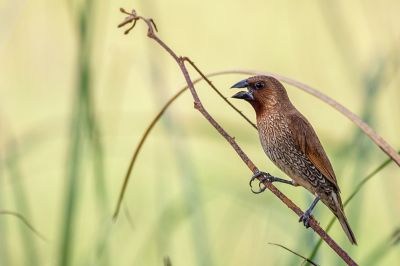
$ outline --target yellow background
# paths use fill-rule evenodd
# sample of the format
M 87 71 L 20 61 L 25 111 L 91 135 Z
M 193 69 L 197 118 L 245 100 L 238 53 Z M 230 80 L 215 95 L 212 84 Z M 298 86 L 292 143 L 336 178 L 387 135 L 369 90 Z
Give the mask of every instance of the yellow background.
M 302 260 L 285 250 L 267 243 L 279 243 L 305 256 L 309 255 L 318 239 L 317 235 L 296 222 L 298 218 L 269 192 L 257 196 L 251 193 L 247 184 L 251 174 L 225 140 L 194 110 L 191 97 L 187 92 L 169 109 L 147 140 L 134 168 L 119 219 L 114 224 L 111 219 L 123 178 L 135 147 L 148 124 L 165 102 L 185 84 L 177 65 L 163 50 L 147 37 L 145 25 L 141 23 L 126 37 L 116 26 L 126 17 L 118 11 L 120 7 L 136 9 L 140 15 L 153 18 L 158 26 L 160 37 L 180 55 L 190 57 L 205 73 L 233 69 L 251 69 L 278 73 L 309 84 L 335 99 L 364 119 L 397 150 L 400 146 L 400 74 L 400 36 L 399 1 L 205 1 L 96 1 L 2 0 L 0 7 L 0 209 L 19 212 L 45 237 L 46 242 L 37 237 L 18 219 L 9 215 L 0 215 L 0 265 L 162 265 L 164 257 L 169 257 L 173 265 L 299 265 Z M 347 217 L 360 244 L 352 247 L 337 223 L 329 233 L 356 261 L 365 265 L 397 265 L 400 259 L 399 246 L 387 247 L 391 235 L 400 225 L 399 200 L 400 175 L 398 167 L 392 163 L 369 181 L 346 208 Z M 360 181 L 388 157 L 347 119 L 329 106 L 291 86 L 286 86 L 292 102 L 313 124 L 333 164 L 345 201 Z M 259 144 L 257 133 L 235 113 L 203 82 L 196 86 L 207 109 L 236 140 L 260 168 L 278 176 L 285 177 L 265 156 Z M 277 184 L 279 188 L 303 209 L 307 209 L 313 198 L 303 189 Z M 321 265 L 342 265 L 341 259 L 324 243 L 314 260 Z M 228 75 L 211 79 L 227 98 L 234 93 L 229 87 L 246 76 Z M 324 228 L 333 215 L 320 203 L 314 213 Z M 232 100 L 247 116 L 254 120 L 253 110 L 245 103 Z

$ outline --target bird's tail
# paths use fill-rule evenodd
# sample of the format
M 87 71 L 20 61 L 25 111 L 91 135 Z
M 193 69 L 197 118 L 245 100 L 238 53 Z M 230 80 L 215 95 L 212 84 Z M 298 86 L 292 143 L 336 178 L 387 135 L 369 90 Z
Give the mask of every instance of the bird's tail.
M 351 229 L 346 217 L 344 213 L 343 206 L 339 195 L 333 192 L 332 193 L 333 201 L 334 201 L 336 209 L 337 210 L 333 211 L 336 216 L 338 219 L 351 244 L 356 245 L 357 245 L 357 242 L 355 238 L 354 234 Z

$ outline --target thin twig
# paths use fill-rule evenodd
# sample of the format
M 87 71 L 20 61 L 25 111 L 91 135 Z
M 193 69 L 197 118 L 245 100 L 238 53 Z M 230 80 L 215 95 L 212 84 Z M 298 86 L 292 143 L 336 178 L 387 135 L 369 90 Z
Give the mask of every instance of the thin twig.
M 124 22 L 126 26 L 128 20 L 133 23 L 138 20 L 144 21 L 148 27 L 147 36 L 155 41 L 170 54 L 177 63 L 188 85 L 194 101 L 194 106 L 208 121 L 229 143 L 252 172 L 255 173 L 259 171 L 258 169 L 250 159 L 243 151 L 236 142 L 219 124 L 207 111 L 203 106 L 194 87 L 194 86 L 187 69 L 185 65 L 185 58 L 178 57 L 173 50 L 160 39 L 155 33 L 153 26 L 152 20 L 139 16 L 134 11 L 129 13 L 122 9 L 120 11 L 128 15 Z M 353 259 L 322 229 L 314 218 L 312 218 L 309 223 L 311 228 L 324 239 L 327 244 L 349 265 L 357 265 Z M 271 183 L 264 181 L 264 185 L 273 193 L 288 207 L 292 210 L 299 216 L 303 215 L 301 209 L 282 193 Z
M 46 242 L 47 242 L 47 240 L 38 230 L 34 228 L 24 216 L 18 213 L 13 211 L 1 210 L 0 213 L 0 215 L 9 215 L 17 218 L 25 225 L 26 225 L 29 230 L 34 233 L 37 237 Z
M 307 262 L 315 266 L 319 266 L 316 263 L 302 255 L 284 246 L 280 244 L 275 243 L 271 243 L 269 242 L 268 244 L 277 246 L 282 248 L 286 250 L 303 259 Z
M 205 80 L 209 85 L 223 100 L 243 118 L 254 128 L 257 130 L 257 126 L 246 116 L 236 107 L 221 93 L 207 77 L 206 75 L 202 73 L 202 72 L 189 58 L 185 57 L 184 60 L 188 62 L 189 62 L 194 69 L 200 74 L 201 78 Z
M 249 70 L 234 69 L 230 70 L 221 71 L 203 75 L 205 77 L 209 77 L 230 74 L 260 75 L 265 75 L 274 77 L 283 82 L 294 86 L 310 94 L 328 104 L 341 113 L 354 123 L 358 127 L 384 152 L 400 167 L 400 156 L 392 146 L 390 145 L 378 134 L 367 124 L 359 117 L 344 106 L 338 102 L 327 95 L 304 83 L 276 73 L 263 71 Z
M 269 73 L 269 75 L 274 76 L 280 80 L 287 83 L 297 87 L 305 91 L 306 92 L 315 96 L 322 100 L 326 103 L 330 105 L 343 114 L 353 122 L 391 158 L 395 161 L 398 166 L 400 166 L 400 157 L 397 153 L 395 149 L 389 145 L 386 141 L 369 126 L 359 117 L 352 112 L 347 108 L 338 102 L 328 96 L 313 88 L 303 83 L 287 77 L 273 73 Z
M 124 180 L 118 200 L 117 205 L 114 212 L 113 218 L 115 221 L 118 216 L 123 198 L 125 194 L 132 170 L 138 155 L 148 135 L 157 122 L 163 114 L 165 111 L 170 105 L 176 99 L 188 88 L 186 87 L 182 89 L 169 100 L 155 117 L 147 128 L 142 137 L 139 143 L 136 148 L 132 158 L 129 165 L 128 169 L 124 178 Z

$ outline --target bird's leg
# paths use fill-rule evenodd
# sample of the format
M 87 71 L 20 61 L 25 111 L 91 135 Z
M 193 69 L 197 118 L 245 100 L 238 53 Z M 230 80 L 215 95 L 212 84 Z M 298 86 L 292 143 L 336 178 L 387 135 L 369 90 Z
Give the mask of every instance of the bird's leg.
M 309 224 L 309 219 L 311 218 L 311 214 L 314 208 L 320 199 L 320 198 L 318 195 L 314 200 L 309 208 L 305 211 L 303 215 L 300 216 L 299 222 L 303 222 L 303 223 L 306 228 L 310 227 Z
M 273 182 L 279 182 L 289 184 L 295 186 L 297 186 L 297 184 L 292 181 L 287 180 L 276 177 L 273 176 L 268 173 L 257 171 L 251 178 L 249 182 L 250 188 L 251 186 L 251 191 L 256 194 L 262 193 L 266 188 L 263 184 L 263 182 L 267 181 L 272 183 Z M 262 175 L 262 177 L 259 181 L 259 190 L 257 191 L 253 190 L 252 183 L 252 182 L 260 176 Z

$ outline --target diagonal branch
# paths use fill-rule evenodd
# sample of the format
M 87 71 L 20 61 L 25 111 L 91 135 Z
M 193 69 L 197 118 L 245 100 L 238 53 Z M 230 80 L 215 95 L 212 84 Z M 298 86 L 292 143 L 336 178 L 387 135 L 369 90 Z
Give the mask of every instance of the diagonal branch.
M 194 86 L 187 69 L 185 65 L 186 58 L 179 57 L 172 49 L 159 38 L 155 32 L 154 21 L 137 15 L 134 9 L 130 14 L 121 8 L 121 12 L 129 16 L 118 26 L 121 27 L 130 23 L 136 24 L 137 20 L 141 20 L 147 24 L 148 28 L 147 36 L 155 41 L 171 55 L 178 65 L 183 75 L 191 93 L 194 101 L 194 108 L 198 110 L 208 121 L 228 142 L 247 166 L 253 173 L 257 173 L 258 169 L 251 160 L 244 152 L 235 141 L 219 124 L 207 111 L 203 106 Z M 357 265 L 355 261 L 320 227 L 317 221 L 313 217 L 310 221 L 310 226 L 348 265 Z M 288 207 L 300 217 L 303 213 L 300 208 L 296 205 L 273 185 L 265 180 L 264 185 Z M 134 27 L 131 26 L 126 33 L 127 33 Z

